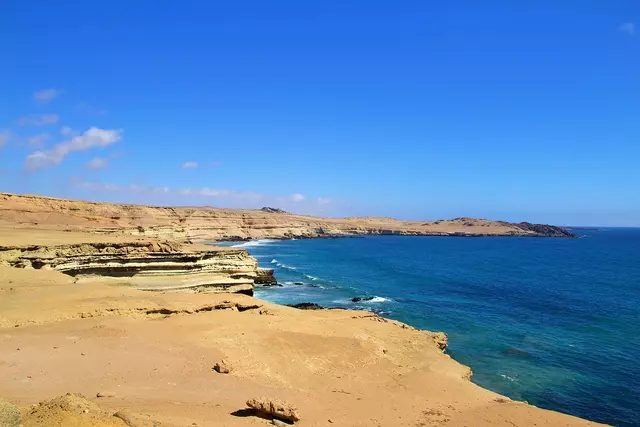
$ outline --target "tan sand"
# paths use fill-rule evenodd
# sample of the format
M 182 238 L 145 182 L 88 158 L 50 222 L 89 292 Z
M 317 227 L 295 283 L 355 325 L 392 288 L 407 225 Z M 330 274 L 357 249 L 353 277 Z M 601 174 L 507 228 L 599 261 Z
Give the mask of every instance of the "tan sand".
M 468 369 L 442 352 L 438 344 L 443 336 L 422 331 L 364 312 L 344 310 L 304 311 L 267 303 L 242 295 L 148 293 L 128 288 L 98 284 L 77 285 L 61 273 L 0 267 L 0 395 L 24 406 L 71 392 L 81 393 L 97 403 L 108 415 L 92 418 L 88 424 L 86 416 L 39 408 L 39 424 L 34 424 L 26 406 L 23 412 L 32 425 L 123 425 L 109 415 L 123 409 L 146 419 L 160 420 L 162 426 L 215 426 L 267 425 L 267 421 L 242 411 L 248 398 L 264 396 L 289 402 L 298 408 L 301 426 L 337 425 L 342 426 L 579 426 L 593 423 L 510 400 L 470 383 Z M 219 374 L 211 369 L 223 357 L 233 367 L 230 374 Z M 114 397 L 95 399 L 97 392 L 115 393 Z

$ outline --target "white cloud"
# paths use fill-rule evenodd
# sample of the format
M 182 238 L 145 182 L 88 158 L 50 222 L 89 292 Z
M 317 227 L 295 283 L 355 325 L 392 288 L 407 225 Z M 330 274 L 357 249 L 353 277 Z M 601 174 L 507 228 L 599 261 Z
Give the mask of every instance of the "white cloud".
M 178 190 L 178 194 L 185 196 L 217 197 L 222 198 L 230 198 L 244 200 L 258 200 L 264 197 L 263 195 L 252 192 L 240 192 L 232 190 L 222 189 L 213 189 L 206 187 L 201 188 L 187 188 Z
M 11 135 L 11 134 L 10 130 L 6 129 L 0 129 L 0 147 L 1 147 L 6 143 L 7 143 Z
M 66 155 L 72 152 L 79 151 L 84 151 L 96 147 L 106 147 L 121 140 L 122 130 L 108 130 L 92 127 L 81 135 L 73 137 L 72 139 L 56 145 L 51 149 L 46 151 L 37 151 L 31 154 L 25 159 L 24 166 L 26 170 L 33 170 L 43 168 L 60 164 Z
M 264 197 L 264 195 L 251 192 L 240 192 L 232 190 L 222 189 L 212 189 L 207 187 L 199 188 L 194 188 L 172 189 L 168 187 L 150 187 L 133 184 L 124 185 L 107 184 L 77 180 L 73 182 L 75 187 L 89 189 L 95 191 L 104 191 L 127 192 L 151 194 L 171 194 L 185 196 L 195 196 L 211 198 L 221 198 L 245 201 L 256 201 Z
M 328 204 L 332 202 L 332 199 L 330 198 L 322 197 L 318 197 L 317 199 L 317 203 L 320 205 L 324 205 Z
M 67 126 L 63 126 L 60 131 L 60 135 L 68 137 L 73 136 L 77 136 L 78 132 L 74 131 L 71 127 Z
M 96 157 L 89 161 L 86 166 L 91 169 L 100 169 L 105 168 L 108 164 L 108 159 L 106 158 L 102 158 Z
M 48 133 L 42 133 L 28 137 L 25 139 L 30 148 L 34 148 L 38 149 L 44 147 L 46 141 L 49 140 L 50 136 Z
M 61 94 L 61 91 L 51 88 L 35 92 L 33 95 L 35 101 L 42 104 L 47 103 L 51 101 L 59 95 Z
M 18 120 L 18 124 L 21 126 L 42 126 L 56 124 L 59 120 L 59 116 L 56 114 L 44 114 L 42 115 L 32 115 L 20 117 Z
M 305 196 L 301 194 L 297 193 L 291 196 L 291 200 L 295 202 L 300 202 L 304 200 L 305 200 Z
M 635 24 L 631 22 L 627 22 L 622 24 L 618 26 L 618 31 L 625 33 L 633 37 L 636 33 L 636 28 Z
M 198 167 L 198 163 L 194 161 L 187 161 L 182 164 L 182 168 L 196 168 Z

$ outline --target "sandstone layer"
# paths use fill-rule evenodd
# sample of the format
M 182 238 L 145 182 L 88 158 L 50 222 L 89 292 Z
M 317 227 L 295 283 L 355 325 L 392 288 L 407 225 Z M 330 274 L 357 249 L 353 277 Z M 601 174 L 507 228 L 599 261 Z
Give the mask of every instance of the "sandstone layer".
M 427 235 L 450 236 L 541 236 L 564 237 L 573 236 L 567 230 L 552 226 L 524 223 L 519 224 L 480 219 L 464 218 L 434 221 L 403 221 L 390 218 L 369 217 L 357 218 L 323 218 L 291 214 L 272 208 L 260 210 L 226 209 L 206 207 L 161 207 L 81 201 L 0 193 L 0 226 L 8 224 L 29 227 L 37 226 L 42 229 L 69 230 L 91 230 L 96 233 L 134 235 L 176 240 L 207 240 L 263 238 L 303 238 L 354 235 Z
M 99 280 L 107 280 L 149 291 L 231 292 L 239 292 L 252 295 L 254 283 L 274 283 L 273 270 L 258 268 L 257 261 L 244 250 L 236 248 L 226 248 L 162 241 L 122 239 L 98 242 L 94 236 L 78 233 L 69 233 L 69 237 L 77 242 L 64 244 L 64 234 L 43 244 L 17 243 L 18 237 L 26 235 L 26 230 L 4 230 L 0 228 L 4 235 L 0 237 L 0 264 L 23 269 L 44 269 L 55 270 L 73 277 L 77 283 Z M 5 244 L 13 236 L 14 244 Z

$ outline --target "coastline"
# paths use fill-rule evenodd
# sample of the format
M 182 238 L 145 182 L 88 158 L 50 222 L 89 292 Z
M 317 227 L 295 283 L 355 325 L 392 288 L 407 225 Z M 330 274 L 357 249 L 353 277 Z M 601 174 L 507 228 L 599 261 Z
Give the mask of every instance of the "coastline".
M 0 396 L 21 407 L 24 427 L 56 425 L 98 426 L 145 425 L 179 426 L 200 425 L 265 425 L 265 420 L 246 410 L 245 400 L 261 396 L 281 400 L 299 408 L 302 426 L 340 425 L 353 426 L 390 425 L 505 426 L 586 426 L 599 424 L 514 401 L 470 382 L 471 370 L 446 354 L 446 334 L 426 331 L 369 312 L 349 310 L 303 310 L 267 302 L 239 293 L 229 293 L 229 283 L 258 281 L 258 262 L 241 248 L 213 249 L 182 241 L 110 232 L 106 234 L 87 227 L 69 228 L 68 222 L 53 224 L 52 217 L 43 214 L 43 225 L 16 223 L 0 226 L 0 355 Z M 81 405 L 30 406 L 69 392 L 88 396 Z M 173 282 L 178 279 L 190 285 L 186 289 L 160 288 L 150 293 L 143 284 Z M 112 414 L 125 410 L 141 421 L 130 425 L 115 421 Z M 223 360 L 232 367 L 229 375 L 212 372 L 213 366 Z M 90 417 L 77 410 L 88 402 L 99 406 Z M 6 208 L 0 215 L 7 220 Z

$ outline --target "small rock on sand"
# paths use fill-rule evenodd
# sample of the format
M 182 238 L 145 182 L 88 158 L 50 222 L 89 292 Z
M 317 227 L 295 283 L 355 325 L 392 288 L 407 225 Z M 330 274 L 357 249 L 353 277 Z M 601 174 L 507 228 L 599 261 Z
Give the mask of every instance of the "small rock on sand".
M 108 398 L 115 397 L 116 395 L 114 392 L 106 391 L 102 392 L 98 392 L 96 395 L 97 398 Z
M 226 374 L 230 373 L 231 369 L 231 368 L 230 364 L 223 359 L 222 359 L 214 365 L 214 368 L 213 368 L 216 372 Z
M 9 402 L 1 398 L 0 399 L 0 427 L 20 427 L 21 421 L 20 412 L 18 408 Z
M 289 424 L 285 422 L 274 418 L 275 419 L 272 419 L 271 423 L 276 426 L 281 427 L 288 427 L 289 425 Z
M 261 397 L 247 400 L 247 406 L 262 414 L 269 415 L 275 418 L 295 422 L 300 419 L 296 408 L 289 404 L 278 400 Z

